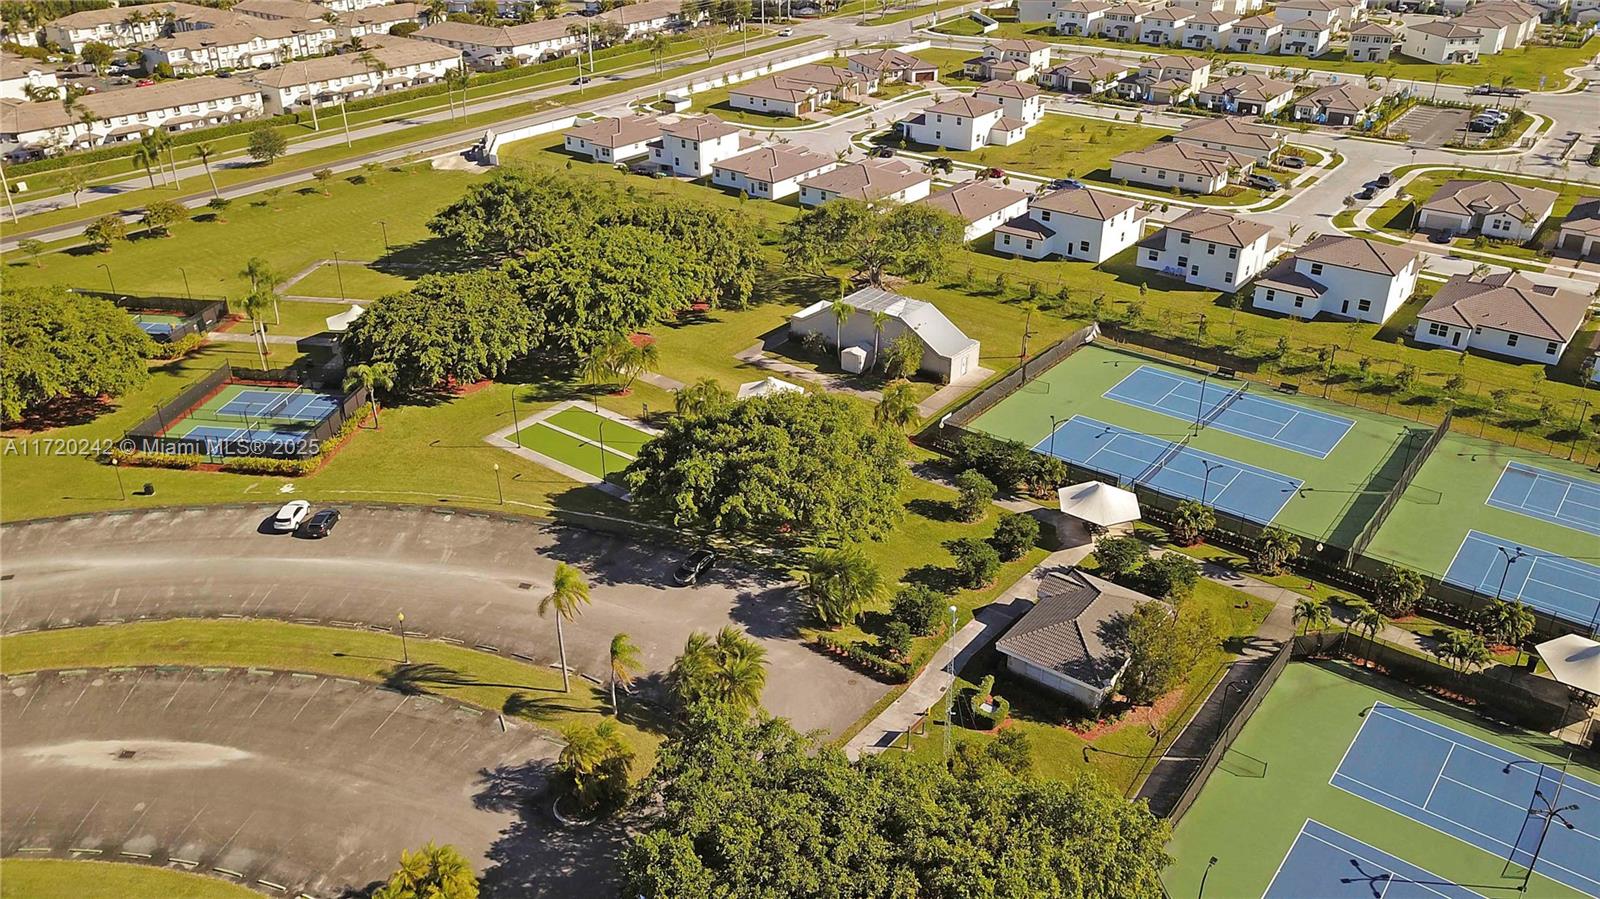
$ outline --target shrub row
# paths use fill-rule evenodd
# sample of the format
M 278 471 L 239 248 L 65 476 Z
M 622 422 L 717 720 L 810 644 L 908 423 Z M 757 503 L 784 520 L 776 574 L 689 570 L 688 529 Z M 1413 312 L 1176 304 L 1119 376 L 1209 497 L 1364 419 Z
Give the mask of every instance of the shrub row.
M 887 681 L 894 683 L 904 683 L 910 680 L 912 672 L 910 665 L 887 660 L 856 644 L 825 634 L 818 634 L 813 641 L 825 651 L 833 655 L 843 657 L 863 669 Z

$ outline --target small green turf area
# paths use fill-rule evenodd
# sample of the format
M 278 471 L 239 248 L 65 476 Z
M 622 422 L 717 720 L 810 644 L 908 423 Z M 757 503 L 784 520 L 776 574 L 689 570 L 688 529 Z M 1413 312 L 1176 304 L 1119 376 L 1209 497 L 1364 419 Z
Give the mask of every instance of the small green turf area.
M 397 636 L 361 630 L 321 627 L 265 620 L 177 620 L 94 627 L 70 628 L 3 637 L 4 655 L 0 670 L 9 675 L 30 671 L 163 665 L 216 666 L 289 670 L 403 685 L 408 689 L 451 698 L 479 707 L 525 718 L 552 729 L 579 722 L 593 723 L 607 713 L 608 695 L 603 688 L 574 677 L 572 693 L 561 693 L 561 676 L 554 670 L 483 652 L 429 640 L 410 640 L 407 651 L 412 666 L 440 666 L 408 669 L 401 665 L 401 648 Z M 638 755 L 636 774 L 648 770 L 658 738 L 625 721 L 620 724 L 625 738 Z M 415 678 L 407 675 L 408 670 L 425 672 Z
M 281 289 L 286 295 L 311 296 L 329 298 L 343 297 L 352 301 L 371 300 L 409 289 L 412 281 L 402 275 L 380 270 L 366 264 L 342 261 L 336 266 L 331 262 L 320 265 L 298 281 Z
M 1600 192 L 1595 185 L 1522 177 L 1464 169 L 1449 171 L 1429 171 L 1421 173 L 1406 183 L 1404 192 L 1410 199 L 1392 199 L 1373 212 L 1368 219 L 1370 225 L 1398 237 L 1412 238 L 1419 207 L 1447 181 L 1456 179 L 1493 181 L 1557 192 L 1557 198 L 1550 215 L 1543 223 L 1533 239 L 1525 244 L 1478 242 L 1477 238 L 1470 236 L 1458 237 L 1451 243 L 1461 249 L 1478 249 L 1486 253 L 1524 259 L 1539 259 L 1541 251 L 1554 245 L 1562 221 L 1580 199 Z
M 1354 424 L 1325 460 L 1209 427 L 1188 443 L 1191 448 L 1302 480 L 1308 489 L 1290 498 L 1273 522 L 1317 539 L 1345 546 L 1359 534 L 1381 497 L 1360 492 L 1392 487 L 1397 467 L 1405 463 L 1399 442 L 1407 427 L 1403 421 L 1309 397 L 1296 397 L 1291 403 L 1353 420 Z M 1051 416 L 1061 421 L 1078 414 L 1175 443 L 1188 433 L 1189 423 L 1156 412 L 1104 397 L 1104 393 L 1143 364 L 1193 378 L 1195 374 L 1130 353 L 1087 345 L 978 417 L 972 424 L 976 429 L 1033 446 L 1049 435 Z
M 975 37 L 983 34 L 983 25 L 968 16 L 942 22 L 931 30 L 939 33 L 956 36 Z
M 1517 895 L 1522 869 L 1505 872 L 1503 859 L 1329 784 L 1362 722 L 1361 712 L 1381 701 L 1536 760 L 1552 763 L 1568 761 L 1568 753 L 1562 743 L 1541 734 L 1486 727 L 1457 707 L 1345 663 L 1293 663 L 1283 672 L 1178 826 L 1167 849 L 1175 860 L 1163 877 L 1172 896 L 1195 896 L 1204 876 L 1207 895 L 1222 897 L 1261 897 L 1307 818 L 1313 819 L 1455 883 L 1472 885 L 1486 896 Z M 1582 895 L 1536 874 L 1526 895 L 1560 899 Z M 1575 776 L 1599 779 L 1580 757 L 1571 770 Z M 1208 860 L 1219 859 L 1207 875 Z
M 575 437 L 540 423 L 527 425 L 516 433 L 516 441 L 519 445 L 585 472 L 597 478 L 615 478 L 633 459 L 608 448 L 603 452 L 592 439 Z
M 260 894 L 240 885 L 191 873 L 158 867 L 96 861 L 11 858 L 0 860 L 0 899 L 157 899 L 259 899 Z
M 1488 505 L 1486 500 L 1511 460 L 1589 482 L 1600 481 L 1581 465 L 1451 431 L 1428 458 L 1379 531 L 1366 554 L 1437 576 L 1443 576 L 1470 529 L 1512 539 L 1531 547 L 1576 558 L 1596 557 L 1597 537 L 1546 520 Z
M 912 144 L 912 150 L 1017 172 L 1053 178 L 1073 177 L 1108 168 L 1113 157 L 1149 146 L 1171 132 L 1158 128 L 1111 122 L 1052 112 L 1030 129 L 1025 140 L 1008 146 L 993 146 L 971 151 L 958 151 Z
M 589 410 L 576 407 L 569 407 L 549 417 L 546 422 L 590 440 L 601 442 L 609 449 L 627 455 L 636 455 L 639 449 L 653 437 L 649 433 Z

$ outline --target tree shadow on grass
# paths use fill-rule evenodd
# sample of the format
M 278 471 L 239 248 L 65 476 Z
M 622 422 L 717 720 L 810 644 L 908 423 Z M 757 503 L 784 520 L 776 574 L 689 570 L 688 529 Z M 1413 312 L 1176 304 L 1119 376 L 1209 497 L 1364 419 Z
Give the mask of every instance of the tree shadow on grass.
M 955 504 L 947 501 L 918 498 L 907 502 L 905 507 L 911 514 L 938 522 L 953 522 L 958 520 Z
M 527 684 L 483 681 L 444 665 L 420 663 L 402 663 L 384 672 L 382 683 L 385 688 L 408 695 L 420 695 L 430 693 L 436 690 L 470 686 L 489 687 L 542 692 L 556 689 Z

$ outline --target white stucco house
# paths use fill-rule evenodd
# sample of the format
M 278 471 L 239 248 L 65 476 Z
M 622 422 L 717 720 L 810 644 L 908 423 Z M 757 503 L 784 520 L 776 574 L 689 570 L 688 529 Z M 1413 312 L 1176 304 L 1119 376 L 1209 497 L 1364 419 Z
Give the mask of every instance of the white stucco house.
M 418 40 L 430 41 L 460 51 L 474 68 L 491 69 L 513 62 L 527 64 L 576 51 L 584 43 L 581 35 L 568 33 L 566 21 L 552 18 L 514 25 L 492 26 L 446 21 L 431 24 L 415 32 L 412 37 Z
M 1175 189 L 1182 193 L 1207 195 L 1219 191 L 1234 179 L 1248 174 L 1254 165 L 1254 157 L 1223 150 L 1215 150 L 1192 143 L 1162 141 L 1141 149 L 1117 155 L 1111 160 L 1110 175 L 1113 180 L 1165 190 Z
M 1403 40 L 1401 27 L 1386 25 L 1371 21 L 1367 21 L 1350 30 L 1348 57 L 1352 62 L 1384 62 L 1401 49 Z
M 1452 21 L 1454 25 L 1475 30 L 1479 36 L 1479 56 L 1491 55 L 1522 46 L 1536 34 L 1543 12 L 1539 7 L 1516 0 L 1485 0 L 1471 6 L 1467 11 Z
M 1332 30 L 1347 28 L 1359 16 L 1357 4 L 1340 0 L 1284 0 L 1275 5 L 1275 13 L 1281 21 L 1290 22 L 1300 19 L 1309 19 Z
M 946 384 L 979 371 L 979 342 L 968 337 L 932 304 L 868 286 L 844 297 L 844 302 L 854 309 L 853 315 L 840 326 L 829 301 L 821 300 L 789 316 L 789 334 L 795 338 L 817 333 L 831 345 L 842 343 L 837 349 L 860 348 L 868 354 L 870 367 L 878 361 L 870 358 L 875 346 L 880 349 L 907 332 L 914 335 L 924 347 L 919 369 Z M 880 334 L 873 322 L 874 312 L 887 313 L 889 321 Z
M 1554 191 L 1504 182 L 1460 179 L 1447 181 L 1421 204 L 1416 228 L 1423 231 L 1446 231 L 1456 235 L 1479 234 L 1487 238 L 1523 242 L 1531 240 L 1552 212 L 1557 195 Z
M 1405 30 L 1402 52 L 1408 56 L 1438 65 L 1477 62 L 1480 37 L 1476 30 L 1458 25 L 1448 20 L 1439 20 L 1411 26 Z
M 1139 240 L 1143 232 L 1145 214 L 1137 201 L 1129 197 L 1086 189 L 1057 190 L 1035 196 L 1028 205 L 1026 214 L 1013 218 L 997 228 L 994 247 L 997 252 L 1030 259 L 1042 259 L 1054 256 L 1097 264 L 1106 261 Z
M 1232 29 L 1239 20 L 1238 16 L 1232 13 L 1202 11 L 1196 13 L 1189 22 L 1183 36 L 1182 46 L 1195 49 L 1223 49 L 1229 46 L 1232 36 Z
M 735 85 L 729 90 L 729 104 L 735 108 L 754 112 L 795 117 L 820 110 L 838 101 L 860 101 L 876 90 L 876 81 L 854 71 L 825 65 L 807 64 L 789 69 L 774 75 Z
M 742 153 L 739 129 L 715 116 L 703 115 L 687 117 L 662 126 L 661 138 L 651 144 L 651 161 L 670 173 L 683 177 L 698 178 L 711 174 L 715 164 Z
M 997 227 L 1027 211 L 1029 202 L 1029 194 L 1009 187 L 998 181 L 974 179 L 932 193 L 920 202 L 951 213 L 966 222 L 963 239 L 970 242 L 993 232 Z
M 1106 57 L 1078 56 L 1066 60 L 1041 74 L 1038 80 L 1041 85 L 1054 90 L 1075 93 L 1096 94 L 1110 89 L 1134 68 L 1133 64 L 1116 58 Z
M 26 97 L 29 89 L 59 90 L 59 83 L 56 66 L 0 50 L 0 99 L 22 100 Z
M 1279 127 L 1253 123 L 1243 116 L 1226 116 L 1221 118 L 1199 119 L 1190 122 L 1172 136 L 1172 141 L 1197 145 L 1209 149 L 1228 152 L 1251 159 L 1257 164 L 1266 164 L 1282 149 L 1288 139 L 1285 131 Z
M 1197 104 L 1210 110 L 1244 116 L 1270 116 L 1284 108 L 1295 94 L 1294 84 L 1254 74 L 1243 74 L 1212 83 L 1199 90 L 1196 95 Z
M 144 70 L 150 72 L 165 64 L 178 74 L 198 74 L 235 69 L 278 65 L 290 60 L 323 55 L 332 51 L 339 40 L 338 29 L 331 23 L 287 20 L 250 20 L 248 25 L 241 16 L 241 24 L 185 31 L 156 41 L 140 49 Z
M 964 61 L 964 76 L 979 81 L 1028 81 L 1050 65 L 1051 45 L 1047 42 L 1028 39 L 1007 39 L 986 44 L 980 56 Z
M 1333 126 L 1347 126 L 1355 124 L 1368 117 L 1383 98 L 1383 94 L 1368 88 L 1352 80 L 1324 86 L 1296 100 L 1293 105 L 1292 116 L 1293 120 Z
M 1154 4 L 1128 1 L 1115 4 L 1104 11 L 1099 24 L 1099 36 L 1118 41 L 1138 41 L 1144 15 L 1154 9 Z
M 834 158 L 798 147 L 770 145 L 713 164 L 713 184 L 735 191 L 742 191 L 750 197 L 760 199 L 780 199 L 798 193 L 800 181 L 827 173 L 839 165 Z
M 60 100 L 0 103 L 0 152 L 12 159 L 54 155 L 62 151 L 138 140 L 146 132 L 158 129 L 173 132 L 231 123 L 261 115 L 263 108 L 262 89 L 243 79 L 201 76 L 156 83 L 147 87 L 101 92 L 79 98 L 81 109 L 93 114 L 92 120 L 67 112 Z
M 1520 273 L 1507 271 L 1479 279 L 1471 275 L 1456 275 L 1448 280 L 1418 314 L 1416 341 L 1426 344 L 1464 351 L 1473 350 L 1529 361 L 1551 364 L 1558 362 L 1587 317 L 1589 300 L 1583 295 L 1536 283 Z
M 1194 11 L 1178 7 L 1164 7 L 1144 14 L 1139 33 L 1139 42 L 1156 46 L 1177 46 L 1181 45 L 1189 23 L 1196 15 Z
M 1600 197 L 1588 196 L 1580 199 L 1560 224 L 1555 245 L 1556 249 L 1588 258 L 1600 257 Z
M 1389 319 L 1415 291 L 1420 256 L 1416 251 L 1382 242 L 1337 235 L 1323 235 L 1312 239 L 1293 253 L 1282 258 L 1254 283 L 1252 307 L 1308 320 L 1324 313 L 1335 317 L 1381 324 Z
M 337 105 L 346 101 L 440 81 L 449 72 L 460 68 L 461 60 L 457 52 L 434 44 L 407 40 L 395 40 L 360 54 L 344 54 L 293 61 L 237 80 L 259 87 L 267 113 L 275 115 L 311 106 Z
M 800 181 L 799 202 L 805 206 L 814 206 L 841 197 L 863 201 L 909 203 L 924 199 L 930 192 L 932 180 L 928 174 L 899 159 L 872 159 L 839 167 Z
M 877 83 L 898 82 L 910 84 L 930 83 L 937 80 L 938 69 L 936 65 L 899 50 L 889 49 L 852 54 L 847 57 L 847 66 L 849 70 Z
M 1230 32 L 1228 48 L 1237 52 L 1262 53 L 1274 53 L 1281 43 L 1283 31 L 1282 23 L 1272 16 L 1259 15 L 1243 19 L 1235 23 Z
M 589 156 L 593 162 L 615 163 L 650 155 L 650 142 L 660 139 L 663 127 L 656 118 L 649 116 L 604 117 L 579 125 L 564 134 L 564 146 L 568 152 Z
M 1180 102 L 1210 82 L 1210 62 L 1203 57 L 1183 55 L 1167 55 L 1141 62 L 1136 72 L 1116 84 L 1115 89 L 1118 94 L 1128 99 L 1148 103 L 1167 104 Z
M 1218 211 L 1195 208 L 1138 243 L 1137 263 L 1140 267 L 1152 269 L 1194 285 L 1231 293 L 1250 281 L 1266 268 L 1279 248 L 1273 243 L 1271 230 L 1265 225 Z
M 1114 5 L 1102 0 L 1071 0 L 1062 3 L 1054 9 L 1052 17 L 1055 33 L 1067 36 L 1099 36 L 1106 12 Z
M 901 121 L 898 125 L 906 138 L 915 143 L 957 150 L 972 150 L 991 145 L 1010 145 L 1024 139 L 1028 129 L 1042 118 L 1040 90 L 1032 84 L 1002 81 L 986 83 L 971 95 L 959 95 L 931 106 Z
M 1278 50 L 1280 54 L 1308 57 L 1315 57 L 1323 55 L 1331 49 L 1333 27 L 1310 19 L 1302 19 L 1285 22 Z
M 1034 605 L 1001 636 L 994 647 L 1005 658 L 1007 671 L 1065 696 L 1086 709 L 1096 709 L 1111 696 L 1129 661 L 1120 641 L 1111 637 L 1139 605 L 1157 600 L 1076 569 L 1049 572 L 1040 580 Z

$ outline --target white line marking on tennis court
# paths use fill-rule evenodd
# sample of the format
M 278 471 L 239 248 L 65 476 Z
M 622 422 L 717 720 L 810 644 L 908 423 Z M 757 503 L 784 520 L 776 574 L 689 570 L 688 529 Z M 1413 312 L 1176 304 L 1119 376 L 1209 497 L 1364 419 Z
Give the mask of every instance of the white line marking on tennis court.
M 1426 810 L 1431 801 L 1440 781 L 1444 779 L 1444 773 L 1455 750 L 1457 744 L 1452 742 L 1447 750 L 1446 756 L 1440 765 L 1439 769 L 1427 795 L 1421 807 Z

